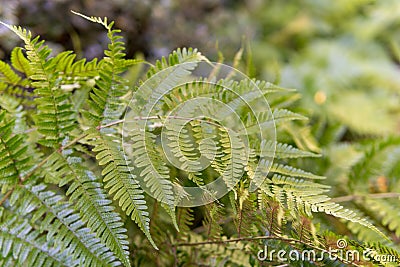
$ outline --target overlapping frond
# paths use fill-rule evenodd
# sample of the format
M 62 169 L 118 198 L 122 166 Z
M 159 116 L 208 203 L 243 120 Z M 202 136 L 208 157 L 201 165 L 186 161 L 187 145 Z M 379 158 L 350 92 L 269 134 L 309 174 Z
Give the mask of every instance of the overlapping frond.
M 0 247 L 2 248 L 0 256 L 0 261 L 4 267 L 25 266 L 69 266 L 71 267 L 78 266 L 79 261 L 73 260 L 68 250 L 62 250 L 60 246 L 50 246 L 45 237 L 26 219 L 22 219 L 16 214 L 1 207 L 0 210 Z
M 29 70 L 26 66 L 26 61 L 21 60 L 21 53 L 18 54 L 20 64 L 18 65 L 20 69 L 25 69 L 31 74 L 27 77 L 32 80 L 31 84 L 35 89 L 35 95 L 40 95 L 40 98 L 35 99 L 38 111 L 34 118 L 39 131 L 44 137 L 40 143 L 46 146 L 53 147 L 60 146 L 62 141 L 75 126 L 75 117 L 68 99 L 70 95 L 61 89 L 62 84 L 57 75 L 56 67 L 60 59 L 64 57 L 67 52 L 62 53 L 53 58 L 48 58 L 51 51 L 44 43 L 44 41 L 39 41 L 39 37 L 33 38 L 30 32 L 20 27 L 12 26 L 2 23 L 7 27 L 18 35 L 24 42 L 28 60 L 30 65 Z
M 31 183 L 23 186 L 17 186 L 13 192 L 10 201 L 11 206 L 15 209 L 18 214 L 24 215 L 32 213 L 31 222 L 37 224 L 40 232 L 46 232 L 46 240 L 52 240 L 55 246 L 60 248 L 62 251 L 67 250 L 73 259 L 78 261 L 81 266 L 116 266 L 120 264 L 116 256 L 101 242 L 99 238 L 86 227 L 79 214 L 75 210 L 74 206 L 64 201 L 62 196 L 46 189 L 46 185 L 40 184 L 36 185 Z
M 112 138 L 102 135 L 97 131 L 93 131 L 87 137 L 92 145 L 94 145 L 93 151 L 96 152 L 96 158 L 100 166 L 104 166 L 102 172 L 105 187 L 110 195 L 114 195 L 114 200 L 119 200 L 119 205 L 126 214 L 132 218 L 144 233 L 154 247 L 156 247 L 150 235 L 149 222 L 150 222 L 148 210 L 143 193 L 135 176 L 132 172 L 133 170 L 127 165 L 127 161 L 118 145 Z
M 288 176 L 299 177 L 313 179 L 324 179 L 324 177 L 319 175 L 316 175 L 306 171 L 292 167 L 292 166 L 280 164 L 278 163 L 273 163 L 270 169 L 271 172 L 282 174 Z M 265 165 L 266 165 L 270 164 L 266 161 Z
M 204 214 L 205 216 L 203 222 L 203 226 L 205 229 L 205 234 L 208 239 L 217 239 L 221 237 L 222 231 L 221 223 L 223 219 L 223 207 L 221 203 L 215 202 L 204 206 Z
M 20 74 L 16 73 L 16 70 L 23 74 L 27 75 L 27 73 L 32 74 L 29 62 L 22 53 L 22 48 L 17 47 L 12 50 L 11 55 L 11 67 L 7 62 L 0 61 L 0 92 L 7 93 L 8 95 L 20 100 L 27 105 L 31 103 L 34 97 L 30 84 L 29 80 L 24 77 Z
M 230 196 L 232 205 L 234 211 L 235 217 L 234 221 L 238 237 L 245 236 L 251 236 L 255 234 L 257 227 L 258 219 L 255 213 L 257 201 L 257 195 L 253 193 L 249 193 L 249 191 L 243 187 L 243 182 L 238 187 L 238 195 L 235 200 L 232 193 Z
M 320 184 L 309 181 L 303 181 L 296 178 L 291 178 L 279 175 L 275 175 L 271 180 L 267 179 L 261 187 L 261 190 L 270 197 L 274 198 L 291 212 L 298 213 L 298 212 L 303 213 L 309 216 L 316 212 L 321 212 L 332 215 L 338 218 L 357 223 L 366 227 L 377 233 L 379 236 L 386 237 L 380 230 L 364 217 L 360 217 L 355 211 L 345 208 L 341 205 L 330 201 L 330 198 L 324 194 L 329 190 L 329 186 L 325 186 Z
M 146 187 L 150 190 L 155 198 L 160 201 L 167 212 L 170 215 L 175 226 L 178 229 L 176 221 L 174 193 L 172 189 L 172 184 L 169 173 L 169 169 L 163 159 L 156 150 L 155 141 L 155 136 L 150 132 L 145 134 L 140 130 L 140 126 L 136 125 L 136 129 L 132 123 L 132 139 L 133 143 L 132 147 L 133 151 L 132 155 L 134 158 L 133 164 L 138 170 L 138 174 L 144 182 Z
M 123 223 L 120 216 L 114 210 L 108 197 L 99 180 L 93 172 L 83 166 L 83 162 L 82 158 L 64 153 L 64 155 L 59 153 L 53 153 L 44 167 L 47 181 L 58 184 L 61 187 L 67 185 L 69 186 L 66 195 L 69 196 L 69 199 L 79 211 L 81 219 L 96 236 L 113 251 L 126 266 L 130 266 L 128 255 L 129 253 L 126 231 L 123 227 Z
M 293 219 L 292 227 L 294 231 L 294 234 L 298 240 L 311 244 L 316 243 L 318 243 L 318 238 L 316 234 L 316 228 L 312 222 L 311 218 L 307 218 L 309 217 L 303 215 L 303 216 L 299 214 L 298 218 Z
M 4 110 L 0 109 L 0 182 L 3 192 L 19 182 L 22 178 L 32 166 L 32 157 L 28 152 L 28 147 L 26 144 L 27 137 L 23 133 L 14 134 L 14 127 L 15 119 L 8 119 Z
M 179 234 L 181 235 L 179 236 L 183 236 L 188 234 L 190 230 L 190 226 L 194 225 L 193 224 L 194 219 L 193 210 L 189 208 L 178 207 L 177 210 L 177 223 L 180 230 Z
M 102 19 L 98 17 L 90 17 L 74 12 L 76 14 L 90 21 L 103 25 L 107 31 L 107 36 L 110 41 L 108 48 L 108 50 L 103 51 L 105 56 L 97 65 L 93 62 L 92 66 L 98 68 L 99 76 L 95 81 L 96 86 L 93 89 L 87 102 L 90 109 L 88 110 L 82 110 L 82 113 L 87 120 L 87 123 L 92 126 L 98 126 L 102 124 L 106 124 L 120 118 L 124 110 L 125 106 L 121 98 L 124 95 L 128 92 L 129 88 L 121 75 L 129 66 L 138 62 L 138 61 L 125 59 L 124 44 L 122 41 L 122 36 L 118 34 L 121 31 L 117 29 L 113 29 L 114 22 L 107 23 L 107 18 Z

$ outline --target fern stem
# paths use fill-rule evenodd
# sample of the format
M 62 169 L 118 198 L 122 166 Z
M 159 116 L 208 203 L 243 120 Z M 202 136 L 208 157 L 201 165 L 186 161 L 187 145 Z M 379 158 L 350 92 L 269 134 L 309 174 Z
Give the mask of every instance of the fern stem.
M 100 129 L 116 125 L 120 123 L 124 122 L 124 120 L 118 120 L 104 125 L 100 125 L 96 127 L 97 130 L 101 130 Z
M 8 191 L 0 201 L 0 206 L 5 202 L 12 193 L 14 189 L 13 187 L 12 189 Z
M 44 159 L 37 165 L 33 168 L 32 168 L 30 172 L 20 179 L 20 184 L 21 184 L 34 174 L 35 171 L 43 166 L 51 157 L 54 152 L 49 155 L 49 156 Z
M 33 175 L 36 170 L 40 168 L 51 158 L 54 153 L 60 152 L 67 148 L 76 143 L 80 140 L 87 136 L 87 133 L 84 133 L 74 139 L 70 142 L 64 146 L 61 147 L 52 153 L 47 157 L 44 159 L 30 171 L 30 172 L 20 179 L 20 184 L 21 184 L 25 181 L 31 176 Z
M 193 117 L 170 116 L 151 116 L 145 117 L 137 116 L 129 119 L 133 121 L 144 120 L 156 120 L 154 119 L 163 120 L 168 119 L 187 120 L 191 120 L 189 121 L 195 120 L 202 121 L 209 124 L 219 127 L 222 125 L 219 125 L 219 124 L 206 119 L 205 117 L 201 116 L 195 118 Z M 119 124 L 124 122 L 127 120 L 118 120 L 107 124 L 97 126 L 96 129 L 98 130 Z
M 60 152 L 65 149 L 71 146 L 72 145 L 73 145 L 88 135 L 87 133 L 84 133 L 80 135 L 74 139 L 64 146 L 60 147 L 58 151 L 59 152 Z

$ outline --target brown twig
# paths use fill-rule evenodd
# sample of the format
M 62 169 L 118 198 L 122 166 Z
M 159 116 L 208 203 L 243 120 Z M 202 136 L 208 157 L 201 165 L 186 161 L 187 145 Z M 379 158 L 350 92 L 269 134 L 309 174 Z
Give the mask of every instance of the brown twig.
M 8 191 L 0 201 L 0 206 L 6 201 L 13 191 L 14 189 L 13 187 L 12 189 Z

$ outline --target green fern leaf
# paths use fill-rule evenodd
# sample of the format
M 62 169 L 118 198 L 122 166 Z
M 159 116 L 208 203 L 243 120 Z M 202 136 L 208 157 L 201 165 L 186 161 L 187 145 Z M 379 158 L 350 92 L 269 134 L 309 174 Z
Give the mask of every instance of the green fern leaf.
M 85 266 L 116 266 L 120 263 L 111 251 L 91 232 L 89 228 L 84 227 L 84 223 L 77 212 L 75 214 L 73 206 L 63 201 L 63 197 L 51 191 L 46 190 L 46 186 L 42 184 L 37 185 L 30 183 L 23 186 L 17 186 L 13 192 L 10 201 L 11 206 L 16 206 L 18 213 L 24 215 L 32 213 L 31 223 L 39 223 L 39 231 L 47 231 L 47 240 L 54 240 L 54 243 L 62 250 L 66 250 L 70 251 L 72 258 L 79 261 L 80 265 Z
M 292 146 L 288 144 L 283 143 L 275 142 L 271 140 L 263 140 L 260 144 L 256 143 L 256 144 L 251 143 L 251 147 L 257 147 L 256 150 L 260 157 L 275 157 L 279 159 L 291 158 L 314 157 L 320 157 L 321 155 L 312 152 L 301 150 Z
M 284 210 L 281 204 L 276 201 L 271 199 L 268 195 L 261 191 L 258 195 L 258 199 L 259 207 L 263 216 L 262 216 L 261 220 L 265 227 L 265 231 L 264 235 L 269 236 L 280 236 L 282 233 L 283 227 L 286 223 L 284 214 Z
M 179 230 L 176 220 L 175 209 L 175 204 L 174 193 L 172 189 L 172 183 L 169 179 L 169 169 L 156 150 L 155 143 L 155 136 L 150 133 L 148 133 L 144 136 L 138 124 L 135 125 L 131 124 L 133 145 L 132 145 L 134 161 L 135 166 L 138 170 L 138 175 L 144 180 L 145 184 L 152 193 L 155 198 L 160 201 L 167 212 L 171 217 L 173 223 L 177 230 Z
M 75 120 L 71 105 L 68 101 L 69 94 L 60 90 L 61 83 L 57 79 L 57 75 L 54 75 L 57 63 L 61 57 L 62 59 L 66 52 L 62 53 L 51 59 L 47 59 L 51 51 L 48 47 L 44 45 L 44 41 L 39 41 L 39 36 L 31 40 L 31 33 L 20 27 L 12 26 L 2 23 L 20 37 L 24 41 L 28 59 L 33 71 L 29 78 L 33 80 L 32 84 L 36 89 L 36 93 L 42 97 L 36 99 L 38 113 L 34 118 L 39 131 L 46 137 L 39 143 L 54 148 L 60 145 L 63 140 L 75 126 L 74 124 Z
M 149 111 L 157 112 L 157 106 L 153 107 L 153 104 L 158 103 L 162 96 L 172 88 L 184 81 L 191 73 L 191 71 L 197 66 L 198 62 L 205 60 L 205 57 L 200 54 L 196 49 L 185 49 L 178 49 L 171 54 L 168 61 L 164 58 L 160 61 L 157 61 L 154 67 L 149 70 L 147 74 L 148 80 L 141 86 L 139 91 L 136 94 L 138 106 L 131 106 L 132 110 L 139 115 L 148 116 Z
M 33 97 L 32 91 L 29 86 L 30 82 L 18 74 L 14 72 L 10 65 L 0 60 L 0 92 L 5 93 L 16 98 L 20 100 L 26 104 L 31 104 Z M 14 49 L 12 53 L 18 50 Z
M 70 267 L 78 266 L 78 261 L 74 261 L 69 254 L 70 250 L 62 250 L 61 247 L 54 246 L 43 236 L 26 220 L 19 218 L 17 214 L 0 207 L 0 246 L 1 250 L 0 259 L 8 259 L 8 262 L 3 262 L 2 266 L 16 266 L 17 263 L 20 266 L 72 266 Z
M 203 227 L 204 227 L 206 231 L 206 235 L 208 239 L 217 239 L 221 236 L 222 232 L 221 222 L 223 217 L 223 208 L 222 204 L 217 202 L 214 202 L 209 204 L 205 205 L 205 217 L 203 223 Z
M 102 135 L 94 129 L 93 131 L 89 131 L 88 139 L 93 139 L 90 143 L 94 146 L 93 151 L 97 153 L 96 157 L 99 165 L 104 166 L 102 173 L 105 186 L 110 195 L 114 195 L 114 200 L 119 200 L 119 205 L 126 214 L 131 217 L 143 232 L 154 247 L 157 248 L 150 234 L 149 222 L 150 222 L 148 210 L 144 196 L 143 191 L 140 187 L 138 182 L 127 164 L 127 160 L 123 155 L 115 142 L 108 137 Z
M 103 25 L 107 30 L 107 35 L 110 41 L 108 48 L 109 50 L 104 51 L 105 58 L 100 61 L 97 66 L 99 73 L 99 79 L 96 80 L 96 86 L 90 94 L 90 100 L 87 102 L 91 110 L 89 111 L 83 110 L 82 113 L 91 126 L 97 126 L 115 121 L 115 120 L 120 118 L 125 108 L 124 102 L 120 98 L 128 92 L 129 87 L 125 85 L 125 80 L 120 76 L 130 65 L 138 63 L 140 61 L 125 60 L 124 43 L 120 41 L 123 37 L 117 34 L 121 31 L 112 29 L 114 22 L 108 23 L 106 18 L 102 19 L 97 17 L 90 17 L 74 12 L 72 12 L 90 21 Z
M 75 156 L 69 156 L 65 152 L 63 156 L 59 153 L 53 153 L 44 167 L 45 171 L 51 178 L 47 178 L 61 187 L 70 183 L 66 195 L 70 197 L 70 201 L 75 203 L 75 205 L 79 211 L 83 222 L 86 223 L 93 233 L 96 233 L 97 237 L 113 251 L 126 266 L 130 266 L 129 259 L 129 251 L 127 238 L 123 224 L 119 215 L 113 211 L 114 208 L 110 205 L 112 201 L 107 198 L 106 193 L 94 173 L 82 166 L 82 159 Z
M 25 153 L 28 151 L 28 147 L 26 144 L 26 136 L 23 134 L 13 134 L 14 125 L 14 121 L 6 119 L 6 112 L 0 109 L 0 184 L 2 187 L 5 186 L 3 189 L 7 190 L 8 186 L 13 185 L 20 181 L 24 175 L 28 172 L 32 164 L 32 159 L 29 153 Z
M 286 165 L 275 163 L 271 165 L 270 171 L 272 172 L 282 174 L 288 176 L 300 177 L 304 178 L 315 179 L 325 179 L 325 177 L 313 174 L 309 172 Z M 260 163 L 268 167 L 270 165 L 268 161 L 265 161 Z
M 14 86 L 18 85 L 21 79 L 21 77 L 14 72 L 9 65 L 4 62 L 0 60 L 0 81 L 11 85 Z
M 18 71 L 24 74 L 28 77 L 32 75 L 33 74 L 33 70 L 32 69 L 29 61 L 24 55 L 21 47 L 16 47 L 12 50 L 11 55 L 11 62 L 13 67 Z
M 194 219 L 193 210 L 189 208 L 185 208 L 179 207 L 177 209 L 177 223 L 180 230 L 179 234 L 182 236 L 187 235 L 190 231 L 190 226 L 192 226 L 194 222 L 193 223 Z

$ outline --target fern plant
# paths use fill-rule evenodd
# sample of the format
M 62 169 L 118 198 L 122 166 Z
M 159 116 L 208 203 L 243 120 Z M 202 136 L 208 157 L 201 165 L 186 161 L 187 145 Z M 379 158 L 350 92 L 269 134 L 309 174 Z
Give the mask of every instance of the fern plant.
M 274 257 L 265 262 L 256 255 L 266 246 L 291 251 L 316 250 L 324 264 L 380 264 L 379 256 L 356 260 L 344 258 L 342 250 L 326 254 L 346 232 L 334 231 L 321 219 L 320 213 L 358 228 L 362 231 L 382 238 L 385 242 L 362 243 L 376 240 L 360 239 L 348 240 L 349 246 L 341 249 L 362 251 L 369 248 L 376 255 L 387 254 L 395 257 L 394 265 L 399 263 L 398 253 L 386 229 L 398 231 L 397 219 L 381 209 L 382 225 L 373 225 L 368 218 L 370 214 L 356 207 L 361 215 L 334 202 L 328 197 L 329 187 L 322 176 L 301 168 L 301 159 L 320 157 L 317 146 L 294 147 L 301 142 L 296 131 L 309 132 L 305 117 L 289 110 L 298 93 L 263 81 L 236 81 L 229 75 L 221 79 L 213 79 L 214 86 L 205 86 L 203 82 L 179 83 L 189 77 L 195 65 L 204 62 L 211 63 L 195 49 L 179 49 L 152 65 L 137 86 L 125 76 L 129 69 L 140 68 L 142 61 L 125 58 L 123 40 L 107 19 L 77 15 L 103 26 L 110 42 L 101 60 L 77 60 L 73 51 L 66 51 L 54 56 L 45 43 L 23 28 L 1 23 L 24 41 L 24 48 L 14 48 L 10 63 L 0 62 L 0 183 L 1 187 L 0 230 L 0 265 L 5 266 L 191 266 L 245 266 L 272 265 L 282 260 Z M 190 120 L 185 125 L 174 116 L 171 121 L 170 112 L 192 99 L 213 99 L 239 110 L 238 116 L 249 136 L 247 155 L 240 139 L 242 132 L 237 132 L 205 117 L 198 117 L 190 107 L 185 111 Z M 203 186 L 224 175 L 227 166 L 238 180 L 224 179 L 225 186 L 230 189 L 229 193 L 203 206 L 188 207 L 180 204 L 188 195 L 183 186 Z M 261 111 L 251 116 L 248 108 L 240 106 L 240 95 L 251 102 L 255 98 L 252 89 L 254 84 L 269 101 L 272 112 Z M 124 117 L 138 107 L 155 111 L 146 117 L 135 117 L 129 123 L 130 133 L 124 132 Z M 162 137 L 164 129 L 170 153 L 184 161 L 180 168 L 170 162 L 163 152 Z M 257 126 L 263 131 L 275 123 L 278 140 L 258 139 Z M 222 111 L 205 104 L 197 107 L 210 114 Z M 132 142 L 128 148 L 121 141 L 127 134 Z M 198 164 L 202 159 L 211 163 L 202 169 Z M 301 261 L 289 259 L 291 265 L 303 266 Z M 318 264 L 314 259 L 305 259 L 308 265 Z M 151 100 L 160 100 L 154 108 Z M 165 88 L 172 88 L 165 95 Z M 380 205 L 377 201 L 371 208 Z M 316 215 L 321 223 L 313 219 Z

